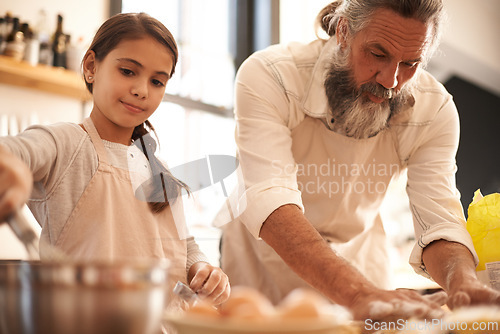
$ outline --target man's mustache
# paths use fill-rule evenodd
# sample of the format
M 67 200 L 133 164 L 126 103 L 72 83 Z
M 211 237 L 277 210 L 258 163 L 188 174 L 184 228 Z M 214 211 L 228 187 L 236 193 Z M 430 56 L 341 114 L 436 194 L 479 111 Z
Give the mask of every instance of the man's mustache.
M 395 96 L 395 92 L 394 89 L 388 89 L 377 83 L 368 82 L 360 86 L 359 93 L 360 96 L 363 92 L 367 92 L 372 94 L 377 97 L 389 100 Z

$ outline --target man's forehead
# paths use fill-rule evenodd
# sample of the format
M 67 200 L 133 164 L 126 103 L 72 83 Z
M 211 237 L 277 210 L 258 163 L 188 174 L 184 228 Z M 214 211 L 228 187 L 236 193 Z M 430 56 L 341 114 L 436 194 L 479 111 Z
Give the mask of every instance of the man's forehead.
M 366 26 L 357 34 L 363 39 L 362 43 L 382 46 L 388 52 L 393 52 L 402 53 L 411 58 L 426 51 L 432 38 L 432 30 L 430 26 L 425 24 L 418 20 L 404 17 L 389 9 L 379 9 L 372 15 L 370 20 Z

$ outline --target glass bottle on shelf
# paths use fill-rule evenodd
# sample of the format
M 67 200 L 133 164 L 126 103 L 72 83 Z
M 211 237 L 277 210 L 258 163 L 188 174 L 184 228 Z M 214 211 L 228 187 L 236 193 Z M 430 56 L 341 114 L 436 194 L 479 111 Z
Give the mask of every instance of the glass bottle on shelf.
M 63 33 L 62 25 L 63 23 L 63 17 L 59 14 L 57 17 L 57 27 L 55 32 L 53 36 L 52 44 L 53 58 L 53 66 L 66 68 L 67 66 L 66 56 L 67 52 L 67 44 L 68 36 Z
M 14 19 L 11 13 L 12 12 L 6 12 L 5 18 L 6 28 L 6 36 L 8 36 L 11 32 L 13 28 L 13 23 L 14 25 L 13 19 Z
M 6 46 L 6 41 L 8 33 L 7 32 L 7 25 L 6 20 L 4 17 L 0 17 L 0 54 L 3 54 Z
M 67 56 L 67 69 L 68 69 L 81 74 L 82 73 L 81 62 L 85 54 L 86 50 L 83 36 L 81 36 L 75 41 L 68 43 Z
M 50 42 L 50 33 L 48 27 L 47 18 L 47 14 L 45 10 L 41 9 L 38 14 L 37 21 L 35 27 L 35 34 L 38 38 L 39 44 L 39 48 L 38 63 L 51 66 L 52 64 L 52 52 Z
M 38 38 L 33 31 L 29 25 L 26 22 L 21 29 L 24 34 L 24 38 L 26 46 L 24 55 L 23 59 L 29 63 L 34 66 L 38 64 L 39 58 L 39 42 Z
M 7 42 L 4 54 L 17 60 L 22 60 L 24 56 L 25 47 L 24 36 L 23 32 L 20 29 L 20 23 L 19 18 L 15 17 L 13 20 L 13 24 L 12 29 L 7 38 Z

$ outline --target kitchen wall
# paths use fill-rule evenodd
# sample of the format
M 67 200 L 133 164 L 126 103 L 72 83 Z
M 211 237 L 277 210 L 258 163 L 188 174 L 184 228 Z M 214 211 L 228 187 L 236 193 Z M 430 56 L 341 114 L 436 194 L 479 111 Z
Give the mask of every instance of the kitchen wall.
M 60 14 L 64 16 L 63 28 L 66 33 L 71 35 L 72 41 L 81 36 L 87 41 L 91 40 L 97 29 L 109 15 L 109 0 L 87 0 L 83 1 L 77 0 L 45 0 L 41 1 L 29 0 L 2 0 L 0 4 L 0 14 L 4 16 L 6 11 L 10 11 L 15 16 L 20 17 L 21 21 L 26 21 L 30 23 L 36 23 L 39 11 L 42 9 L 46 11 L 48 19 L 48 28 L 52 33 L 56 28 L 57 15 Z
M 457 75 L 480 87 L 500 96 L 500 58 L 500 43 L 498 43 L 498 33 L 500 29 L 500 0 L 477 0 L 473 1 L 463 0 L 444 0 L 448 15 L 448 23 L 443 36 L 441 47 L 429 65 L 429 70 L 439 79 L 443 82 Z
M 500 30 L 500 2 L 497 0 L 477 0 L 473 1 L 465 0 L 443 0 L 447 9 L 449 18 L 449 23 L 448 27 L 445 31 L 444 42 L 448 44 L 468 56 L 475 59 L 496 70 L 498 75 L 500 69 L 500 65 L 498 61 L 500 58 L 500 43 L 498 43 L 498 33 Z

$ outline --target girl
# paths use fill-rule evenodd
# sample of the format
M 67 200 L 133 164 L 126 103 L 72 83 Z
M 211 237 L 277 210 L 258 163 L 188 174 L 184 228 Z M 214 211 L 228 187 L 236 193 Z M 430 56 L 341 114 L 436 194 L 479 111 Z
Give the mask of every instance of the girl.
M 227 276 L 218 268 L 210 265 L 192 237 L 185 239 L 180 191 L 186 186 L 170 174 L 153 155 L 155 144 L 147 129 L 154 130 L 148 120 L 162 100 L 166 85 L 174 72 L 178 56 L 176 43 L 170 32 L 160 22 L 144 13 L 136 14 L 119 14 L 109 19 L 99 28 L 82 62 L 84 78 L 88 89 L 93 94 L 93 108 L 90 115 L 82 124 L 60 123 L 49 126 L 33 126 L 18 136 L 0 138 L 0 221 L 26 201 L 33 214 L 42 227 L 40 255 L 42 259 L 47 258 L 43 243 L 54 245 L 76 260 L 113 260 L 137 258 L 168 258 L 171 263 L 170 280 L 189 282 L 190 287 L 216 305 L 226 301 L 230 290 Z M 148 180 L 153 187 L 140 188 L 142 196 L 136 196 L 131 180 Z

